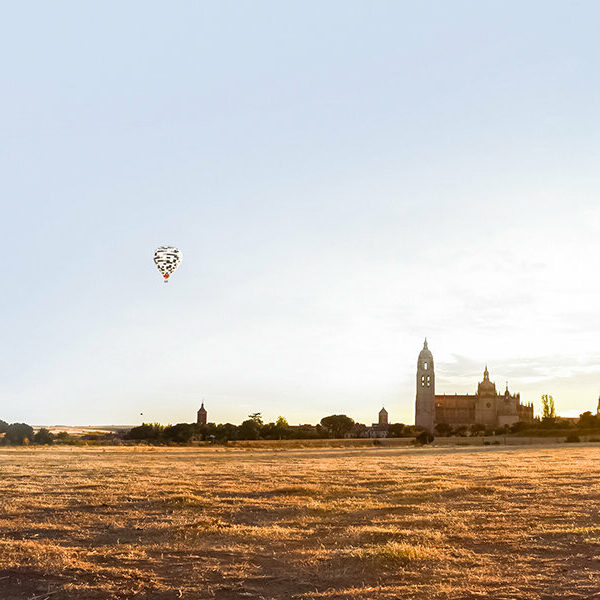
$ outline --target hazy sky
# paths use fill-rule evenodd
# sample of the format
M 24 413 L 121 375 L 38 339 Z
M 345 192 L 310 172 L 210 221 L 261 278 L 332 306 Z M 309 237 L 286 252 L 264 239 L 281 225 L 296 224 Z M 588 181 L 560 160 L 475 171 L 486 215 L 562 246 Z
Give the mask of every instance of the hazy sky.
M 91 424 L 192 421 L 203 397 L 211 420 L 238 422 L 257 410 L 269 421 L 283 414 L 291 423 L 315 422 L 327 414 L 343 412 L 370 424 L 384 404 L 392 421 L 414 422 L 416 360 L 426 335 L 435 358 L 437 392 L 474 392 L 487 362 L 492 379 L 538 405 L 541 393 L 551 393 L 563 414 L 594 410 L 600 393 L 600 83 L 599 4 L 593 1 L 283 2 L 6 2 L 0 21 L 0 99 L 3 290 L 1 297 L 0 419 L 41 424 Z M 171 244 L 183 250 L 183 264 L 166 286 L 151 260 L 155 247 Z

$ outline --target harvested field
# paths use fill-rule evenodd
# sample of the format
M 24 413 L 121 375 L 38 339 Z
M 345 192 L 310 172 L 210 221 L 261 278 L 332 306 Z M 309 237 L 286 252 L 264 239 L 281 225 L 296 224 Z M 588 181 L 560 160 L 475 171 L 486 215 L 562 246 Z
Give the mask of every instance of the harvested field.
M 199 448 L 61 448 L 0 450 L 0 599 L 45 599 L 229 599 L 290 598 L 307 599 L 478 598 L 509 599 L 600 598 L 600 447 L 592 445 L 555 445 L 543 447 L 315 449 L 282 451 Z

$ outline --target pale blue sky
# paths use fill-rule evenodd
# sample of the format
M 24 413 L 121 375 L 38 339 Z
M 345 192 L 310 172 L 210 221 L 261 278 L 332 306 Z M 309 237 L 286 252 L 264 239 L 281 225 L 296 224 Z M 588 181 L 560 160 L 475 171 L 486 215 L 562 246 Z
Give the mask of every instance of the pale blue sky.
M 392 421 L 413 422 L 416 358 L 426 335 L 436 361 L 438 392 L 473 392 L 487 361 L 492 379 L 537 404 L 542 393 L 554 394 L 560 412 L 594 410 L 600 390 L 600 280 L 600 82 L 599 5 L 595 2 L 344 2 L 201 2 L 5 3 L 0 21 L 0 98 L 3 288 L 1 299 L 0 418 L 43 424 L 82 424 L 191 421 L 203 397 L 211 420 L 237 422 L 258 410 L 269 420 L 284 414 L 291 423 L 315 422 L 328 413 L 341 412 L 370 423 L 384 404 Z M 184 251 L 183 264 L 166 286 L 151 261 L 155 247 L 171 243 Z

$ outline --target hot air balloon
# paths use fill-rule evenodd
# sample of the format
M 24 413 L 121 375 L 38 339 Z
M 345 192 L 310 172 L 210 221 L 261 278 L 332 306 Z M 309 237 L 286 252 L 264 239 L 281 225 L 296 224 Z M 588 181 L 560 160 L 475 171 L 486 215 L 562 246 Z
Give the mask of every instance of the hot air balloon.
M 174 247 L 168 246 L 162 246 L 157 248 L 154 254 L 154 261 L 158 269 L 164 278 L 164 282 L 167 283 L 170 276 L 179 265 L 182 258 L 182 254 L 180 250 Z

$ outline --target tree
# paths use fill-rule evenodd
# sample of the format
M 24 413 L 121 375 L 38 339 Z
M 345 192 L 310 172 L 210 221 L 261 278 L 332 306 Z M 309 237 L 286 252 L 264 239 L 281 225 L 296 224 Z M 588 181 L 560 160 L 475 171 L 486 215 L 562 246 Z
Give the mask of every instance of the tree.
M 275 426 L 275 430 L 277 434 L 279 440 L 284 439 L 289 439 L 289 425 L 287 421 L 283 416 L 279 416 L 276 421 Z
M 8 423 L 2 420 L 0 420 L 0 433 L 4 433 L 6 432 L 9 425 L 8 424 Z
M 261 426 L 257 419 L 249 418 L 251 419 L 246 420 L 239 426 L 238 431 L 238 438 L 241 440 L 255 440 L 259 438 Z
M 320 431 L 323 429 L 320 425 L 315 426 L 310 424 L 302 424 L 290 429 L 289 433 L 291 438 L 296 439 L 317 439 L 321 437 Z
M 260 412 L 256 412 L 249 415 L 249 419 L 253 420 L 255 422 L 260 426 L 262 426 L 263 422 L 262 417 Z
M 48 445 L 53 443 L 54 439 L 54 435 L 46 428 L 40 428 L 35 434 L 33 440 L 34 444 Z
M 280 416 L 275 423 L 270 423 L 263 425 L 260 429 L 260 438 L 267 439 L 277 440 L 286 439 L 289 437 L 290 429 L 285 417 Z
M 230 440 L 236 440 L 238 437 L 238 427 L 230 423 L 226 423 L 217 425 L 215 431 L 215 440 L 219 442 L 224 443 Z
M 13 423 L 8 426 L 5 435 L 5 442 L 15 445 L 22 445 L 31 442 L 34 436 L 34 432 L 31 426 L 24 423 Z
M 204 425 L 195 424 L 196 434 L 199 439 L 207 441 L 215 440 L 217 437 L 217 425 L 213 423 L 208 423 Z
M 166 426 L 163 432 L 163 436 L 166 440 L 178 443 L 187 443 L 191 441 L 196 432 L 195 429 L 195 424 L 185 423 L 177 423 L 179 424 Z
M 262 425 L 259 430 L 259 437 L 262 439 L 267 439 L 274 440 L 279 438 L 275 422 L 273 422 Z
M 542 395 L 541 399 L 542 401 L 542 423 L 554 423 L 556 417 L 554 401 L 552 395 Z
M 156 441 L 160 439 L 164 430 L 164 427 L 158 423 L 144 423 L 141 425 L 133 428 L 126 433 L 126 438 L 132 440 L 143 440 Z
M 590 429 L 594 429 L 600 427 L 600 420 L 598 416 L 593 414 L 588 410 L 580 415 L 580 418 L 578 424 L 579 428 Z
M 327 417 L 322 418 L 320 422 L 321 426 L 325 429 L 329 438 L 342 438 L 352 430 L 354 423 L 353 419 L 345 415 L 332 415 Z

